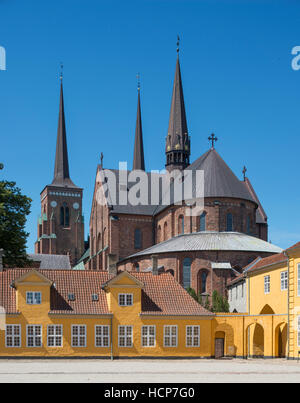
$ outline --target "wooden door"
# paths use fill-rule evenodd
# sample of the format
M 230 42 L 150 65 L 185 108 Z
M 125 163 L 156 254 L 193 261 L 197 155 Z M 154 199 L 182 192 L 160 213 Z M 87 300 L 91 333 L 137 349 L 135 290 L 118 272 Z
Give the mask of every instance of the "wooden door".
M 223 358 L 224 356 L 224 338 L 216 338 L 215 341 L 215 358 L 218 359 Z

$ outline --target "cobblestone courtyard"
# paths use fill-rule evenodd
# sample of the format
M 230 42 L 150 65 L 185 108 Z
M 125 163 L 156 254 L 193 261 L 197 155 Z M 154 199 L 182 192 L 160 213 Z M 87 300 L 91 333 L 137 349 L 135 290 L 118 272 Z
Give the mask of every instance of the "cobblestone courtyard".
M 210 383 L 217 382 L 287 382 L 300 383 L 300 363 L 278 359 L 276 360 L 223 360 L 219 361 L 213 360 L 117 360 L 113 361 L 107 360 L 0 360 L 0 383 L 25 382 L 70 382 L 74 383 L 87 382 L 107 383 L 112 382 L 150 382 L 177 383 L 194 382 L 199 383 L 206 382 Z

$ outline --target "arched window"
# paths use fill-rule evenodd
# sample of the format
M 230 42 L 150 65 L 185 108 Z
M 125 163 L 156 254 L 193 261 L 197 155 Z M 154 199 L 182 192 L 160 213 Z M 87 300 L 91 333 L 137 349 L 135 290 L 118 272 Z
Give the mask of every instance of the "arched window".
M 207 289 L 207 284 L 208 272 L 206 270 L 202 270 L 199 274 L 200 275 L 199 278 L 200 282 L 199 287 L 199 291 L 201 294 L 206 293 Z
M 180 215 L 178 219 L 178 235 L 183 234 L 184 234 L 184 216 L 182 215 Z
M 161 227 L 159 224 L 157 231 L 157 243 L 160 243 L 161 241 Z
M 247 216 L 247 234 L 250 234 L 251 230 L 251 221 L 250 216 Z
M 226 219 L 226 231 L 232 232 L 233 230 L 233 217 L 231 213 L 228 213 Z
M 142 247 L 142 233 L 140 229 L 135 229 L 134 234 L 134 248 L 137 249 L 141 249 Z
M 167 234 L 168 226 L 166 221 L 164 224 L 164 228 L 163 239 L 164 241 L 167 240 Z
M 185 258 L 183 262 L 183 287 L 186 289 L 190 287 L 191 283 L 191 269 L 192 259 L 190 258 Z
M 206 212 L 203 212 L 200 217 L 199 224 L 199 231 L 206 231 Z
M 69 227 L 70 223 L 70 217 L 69 208 L 66 203 L 63 203 L 63 205 L 60 209 L 60 225 L 61 225 L 65 227 Z

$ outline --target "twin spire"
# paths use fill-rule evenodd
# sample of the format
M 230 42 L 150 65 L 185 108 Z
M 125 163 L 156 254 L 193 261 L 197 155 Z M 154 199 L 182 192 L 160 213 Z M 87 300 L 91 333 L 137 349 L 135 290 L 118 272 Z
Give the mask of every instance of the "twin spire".
M 178 37 L 177 50 L 177 57 L 175 75 L 169 121 L 168 134 L 166 140 L 166 169 L 170 171 L 174 169 L 185 169 L 190 163 L 190 139 L 188 135 L 187 121 L 186 116 L 184 99 L 182 82 L 179 58 L 179 39 Z M 138 86 L 138 103 L 134 151 L 133 170 L 138 169 L 145 170 L 143 140 L 141 118 L 140 95 L 140 86 Z

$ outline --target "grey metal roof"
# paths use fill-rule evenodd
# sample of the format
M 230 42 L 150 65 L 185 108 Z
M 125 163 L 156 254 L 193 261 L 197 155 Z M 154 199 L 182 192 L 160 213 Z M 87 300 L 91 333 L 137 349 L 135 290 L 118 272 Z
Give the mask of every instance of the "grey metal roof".
M 133 166 L 133 170 L 141 170 L 145 171 L 144 150 L 143 143 L 142 124 L 141 113 L 140 92 L 140 88 L 138 91 L 138 99 L 137 116 L 136 123 L 135 140 L 134 151 Z
M 28 257 L 35 262 L 41 262 L 39 269 L 43 269 L 68 270 L 72 268 L 70 263 L 69 256 L 67 255 L 61 255 L 39 254 L 28 254 Z
M 256 200 L 251 195 L 242 182 L 239 180 L 215 149 L 210 149 L 187 168 L 191 170 L 204 170 L 204 197 L 224 197 L 244 199 L 252 201 L 256 203 Z
M 282 249 L 279 247 L 255 237 L 250 236 L 242 233 L 234 232 L 200 232 L 180 235 L 155 245 L 149 248 L 139 252 L 129 257 L 134 257 L 155 254 L 172 252 L 193 251 L 241 251 L 267 253 L 281 253 Z

